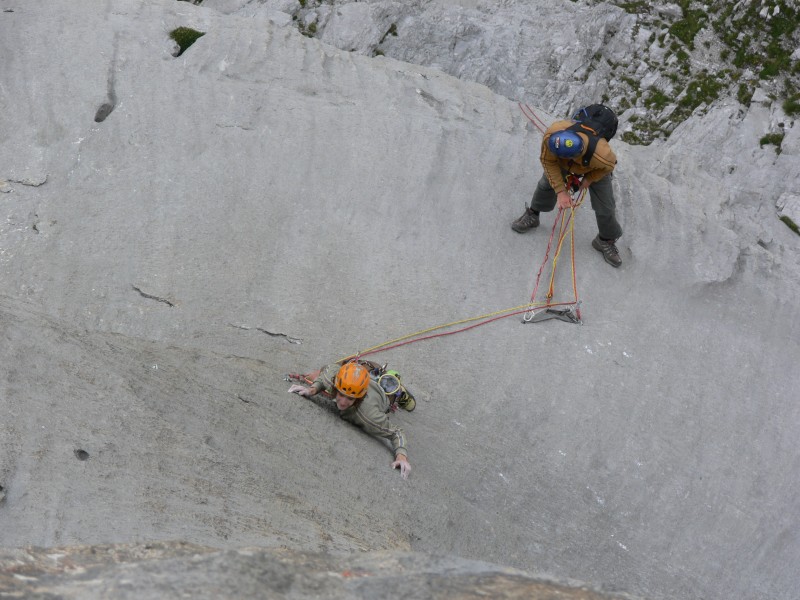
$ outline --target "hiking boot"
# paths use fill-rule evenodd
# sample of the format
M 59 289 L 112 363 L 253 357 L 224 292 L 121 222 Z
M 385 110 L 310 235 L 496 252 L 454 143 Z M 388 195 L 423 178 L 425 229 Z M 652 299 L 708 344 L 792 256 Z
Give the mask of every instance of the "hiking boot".
M 539 226 L 539 214 L 528 207 L 526 207 L 525 213 L 511 224 L 513 230 L 519 233 L 523 233 Z
M 614 267 L 619 267 L 622 262 L 618 250 L 615 245 L 615 240 L 606 241 L 601 239 L 599 235 L 592 240 L 592 247 L 597 250 L 603 253 L 605 261 Z

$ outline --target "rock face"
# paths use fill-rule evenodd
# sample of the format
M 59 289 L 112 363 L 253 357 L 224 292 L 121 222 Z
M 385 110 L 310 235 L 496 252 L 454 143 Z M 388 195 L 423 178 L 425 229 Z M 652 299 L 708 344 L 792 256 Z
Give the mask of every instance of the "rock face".
M 688 3 L 636 2 L 590 0 L 554 3 L 525 0 L 418 0 L 407 2 L 388 0 L 205 0 L 205 5 L 230 13 L 250 15 L 273 9 L 286 12 L 300 32 L 345 50 L 369 56 L 385 55 L 399 60 L 434 67 L 459 78 L 478 82 L 511 99 L 532 103 L 554 114 L 568 116 L 584 104 L 602 100 L 623 115 L 622 139 L 639 144 L 667 138 L 688 116 L 703 116 L 719 98 L 735 97 L 747 105 L 761 94 L 775 99 L 776 113 L 781 114 L 784 101 L 796 104 L 800 75 L 797 64 L 800 42 L 797 7 L 775 0 L 754 3 L 707 0 L 700 9 Z M 780 135 L 785 125 L 776 121 L 764 134 Z
M 254 2 L 249 0 L 205 0 L 204 4 L 230 14 L 249 15 L 275 10 L 294 14 L 300 30 L 338 48 L 368 56 L 383 54 L 402 61 L 432 67 L 464 80 L 478 82 L 511 99 L 530 101 L 560 117 L 578 102 L 593 102 L 608 89 L 609 64 L 594 65 L 591 58 L 602 50 L 618 62 L 628 56 L 635 37 L 636 17 L 612 5 L 589 6 L 583 3 L 565 2 L 467 2 L 432 0 L 405 2 L 379 0 L 299 3 L 291 0 L 272 0 Z M 556 35 L 542 25 L 559 23 Z
M 35 594 L 39 597 L 55 596 L 66 599 L 191 597 L 200 599 L 226 597 L 275 597 L 300 600 L 313 597 L 323 600 L 415 596 L 421 592 L 427 597 L 458 600 L 477 598 L 544 600 L 623 600 L 622 596 L 602 593 L 585 588 L 534 579 L 521 572 L 475 561 L 398 552 L 375 552 L 343 557 L 255 548 L 224 552 L 190 544 L 165 542 L 143 545 L 124 545 L 0 551 L 0 592 L 7 594 Z
M 347 52 L 299 34 L 285 15 L 251 2 L 249 13 L 163 0 L 77 0 L 67 10 L 42 1 L 1 2 L 0 22 L 0 408 L 0 543 L 7 548 L 175 541 L 236 553 L 243 547 L 325 554 L 324 563 L 355 552 L 404 552 L 457 556 L 650 598 L 795 598 L 800 558 L 797 525 L 800 349 L 796 305 L 800 276 L 797 235 L 778 219 L 776 203 L 800 189 L 798 128 L 787 121 L 781 154 L 758 141 L 778 115 L 771 103 L 720 101 L 706 116 L 681 123 L 666 142 L 638 148 L 614 139 L 622 267 L 614 271 L 590 246 L 597 227 L 588 201 L 575 212 L 575 275 L 584 325 L 555 321 L 523 325 L 518 316 L 465 332 L 372 355 L 400 371 L 419 396 L 417 411 L 391 415 L 409 434 L 413 473 L 407 482 L 390 469 L 391 453 L 322 406 L 287 394 L 283 374 L 311 369 L 414 332 L 528 303 L 556 215 L 544 215 L 539 230 L 522 236 L 509 230 L 538 180 L 539 133 L 514 102 L 480 85 L 422 66 Z M 555 301 L 573 299 L 569 239 L 554 279 Z M 169 34 L 179 26 L 205 33 L 178 57 Z M 558 13 L 536 7 L 542 34 L 558 26 Z M 532 106 L 546 123 L 556 115 Z

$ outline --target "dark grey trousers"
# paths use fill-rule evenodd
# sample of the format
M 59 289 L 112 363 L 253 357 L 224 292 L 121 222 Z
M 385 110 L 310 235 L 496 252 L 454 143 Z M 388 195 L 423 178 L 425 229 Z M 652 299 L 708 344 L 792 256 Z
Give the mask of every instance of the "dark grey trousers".
M 612 183 L 612 173 L 602 179 L 589 186 L 589 192 L 592 208 L 595 214 L 600 237 L 607 240 L 615 240 L 622 236 L 622 229 L 616 218 L 615 209 L 615 201 Z M 539 212 L 550 212 L 556 207 L 557 196 L 544 173 L 538 183 L 532 198 L 530 209 Z

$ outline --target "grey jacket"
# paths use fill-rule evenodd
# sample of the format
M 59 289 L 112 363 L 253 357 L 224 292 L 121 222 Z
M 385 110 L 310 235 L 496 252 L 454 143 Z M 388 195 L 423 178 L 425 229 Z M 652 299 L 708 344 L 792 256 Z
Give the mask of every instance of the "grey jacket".
M 370 379 L 368 390 L 366 395 L 361 403 L 339 412 L 341 418 L 361 428 L 367 433 L 375 437 L 385 439 L 390 442 L 396 456 L 401 454 L 407 457 L 406 437 L 401 428 L 392 425 L 388 418 L 390 403 L 381 387 L 374 380 Z M 325 391 L 335 397 L 337 392 L 333 384 L 334 379 L 341 365 L 337 364 L 331 364 L 322 369 L 314 384 L 320 391 Z

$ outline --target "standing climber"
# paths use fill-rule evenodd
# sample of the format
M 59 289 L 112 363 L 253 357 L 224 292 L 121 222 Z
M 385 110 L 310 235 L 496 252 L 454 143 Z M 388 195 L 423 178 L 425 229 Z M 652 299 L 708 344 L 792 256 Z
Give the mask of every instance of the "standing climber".
M 531 203 L 523 215 L 514 221 L 511 226 L 514 231 L 522 233 L 539 226 L 541 212 L 549 212 L 555 208 L 566 209 L 572 205 L 572 199 L 566 184 L 566 178 L 571 174 L 582 178 L 580 190 L 588 188 L 599 231 L 591 245 L 603 254 L 605 261 L 617 268 L 622 263 L 616 244 L 623 231 L 615 215 L 615 200 L 612 187 L 612 175 L 617 159 L 608 142 L 617 130 L 617 119 L 612 110 L 598 103 L 582 109 L 575 114 L 572 120 L 561 120 L 554 123 L 545 131 L 541 146 L 540 160 L 544 171 L 533 195 Z
M 404 479 L 408 478 L 411 468 L 407 457 L 406 438 L 401 428 L 391 425 L 387 416 L 390 409 L 390 403 L 384 391 L 378 383 L 371 378 L 368 368 L 356 362 L 348 362 L 343 365 L 333 364 L 323 368 L 311 386 L 293 385 L 287 391 L 306 397 L 310 397 L 325 392 L 334 399 L 341 418 L 363 429 L 366 433 L 389 441 L 394 452 L 395 459 L 391 466 L 400 470 L 401 475 Z

